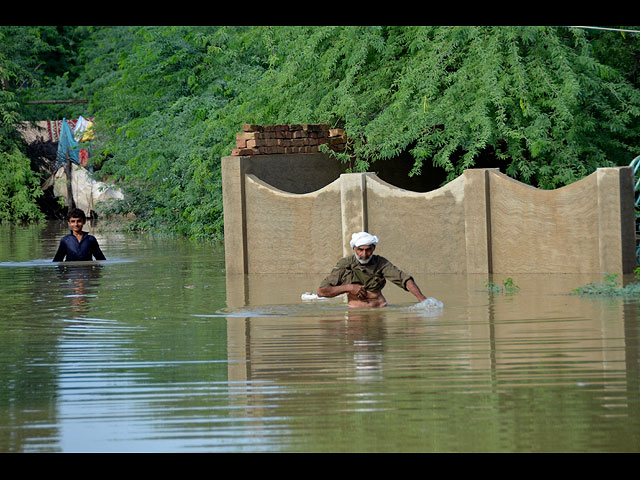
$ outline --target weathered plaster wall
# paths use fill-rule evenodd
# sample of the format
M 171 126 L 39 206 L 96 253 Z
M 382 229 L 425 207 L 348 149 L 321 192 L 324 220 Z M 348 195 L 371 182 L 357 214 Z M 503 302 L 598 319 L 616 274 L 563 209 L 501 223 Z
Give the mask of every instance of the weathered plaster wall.
M 366 176 L 366 191 L 368 219 L 366 228 L 379 237 L 381 242 L 376 250 L 377 253 L 390 259 L 396 264 L 414 272 L 431 273 L 462 273 L 467 271 L 466 262 L 464 189 L 464 178 L 460 177 L 441 188 L 427 193 L 418 193 L 400 189 L 384 182 L 372 174 Z M 347 244 L 345 253 L 349 253 L 350 248 Z
M 550 191 L 533 188 L 515 181 L 499 173 L 494 173 L 490 177 L 491 223 L 491 240 L 493 272 L 498 273 L 518 271 L 535 271 L 542 268 L 552 272 L 597 272 L 600 268 L 598 227 L 599 221 L 597 186 L 597 175 L 590 176 L 578 182 L 559 189 Z
M 471 169 L 442 188 L 426 193 L 411 192 L 388 184 L 372 173 L 343 175 L 341 166 L 322 153 L 290 155 L 231 156 L 222 158 L 225 226 L 226 267 L 228 273 L 327 273 L 340 257 L 351 252 L 348 242 L 352 232 L 366 230 L 379 236 L 381 241 L 376 253 L 388 257 L 396 264 L 414 273 L 629 273 L 636 267 L 633 173 L 630 167 L 604 168 L 574 184 L 552 191 L 536 189 L 509 178 L 495 169 Z
M 318 272 L 326 271 L 341 255 L 340 244 L 342 233 L 340 211 L 340 181 L 336 180 L 324 188 L 308 194 L 292 194 L 274 189 L 253 175 L 248 174 L 245 179 L 246 197 L 246 229 L 247 261 L 249 272 L 266 273 L 285 273 Z
M 229 156 L 222 159 L 226 271 L 230 273 L 289 273 L 325 271 L 327 267 L 320 265 L 328 260 L 331 265 L 341 254 L 341 216 L 340 183 L 336 183 L 344 168 L 323 154 L 317 153 L 301 154 L 241 156 Z

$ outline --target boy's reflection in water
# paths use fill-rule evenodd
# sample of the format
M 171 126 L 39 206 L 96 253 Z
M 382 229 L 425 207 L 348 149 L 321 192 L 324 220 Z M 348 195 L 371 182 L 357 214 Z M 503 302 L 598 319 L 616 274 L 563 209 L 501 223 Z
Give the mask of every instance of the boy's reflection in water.
M 95 296 L 96 288 L 99 284 L 99 279 L 101 278 L 103 265 L 91 262 L 83 263 L 62 263 L 57 266 L 59 278 L 62 280 L 62 284 L 64 296 L 70 299 L 71 306 L 73 311 L 83 313 L 87 311 L 89 304 L 88 299 Z

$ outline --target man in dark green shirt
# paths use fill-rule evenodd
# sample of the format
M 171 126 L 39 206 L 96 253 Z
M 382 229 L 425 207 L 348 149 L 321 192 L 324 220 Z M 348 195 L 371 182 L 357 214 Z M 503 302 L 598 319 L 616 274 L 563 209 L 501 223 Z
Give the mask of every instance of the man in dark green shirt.
M 382 293 L 382 289 L 385 285 L 387 280 L 412 293 L 420 302 L 426 299 L 411 276 L 400 270 L 385 258 L 372 253 L 379 241 L 377 237 L 366 232 L 353 233 L 350 244 L 354 251 L 354 255 L 347 256 L 338 261 L 331 273 L 322 282 L 316 294 L 321 297 L 334 297 L 343 293 L 347 294 L 349 308 L 370 308 L 385 307 L 387 303 Z

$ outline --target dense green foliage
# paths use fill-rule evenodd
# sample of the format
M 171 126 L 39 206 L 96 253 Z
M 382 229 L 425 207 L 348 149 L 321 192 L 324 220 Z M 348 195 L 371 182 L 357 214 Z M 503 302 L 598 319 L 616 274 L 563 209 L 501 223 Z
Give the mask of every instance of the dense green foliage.
M 509 26 L 353 26 L 205 27 L 38 27 L 43 51 L 31 46 L 36 63 L 46 57 L 39 87 L 29 89 L 29 98 L 59 96 L 90 99 L 89 111 L 78 114 L 96 116 L 99 138 L 92 149 L 100 175 L 120 182 L 127 196 L 113 211 L 136 214 L 136 228 L 170 231 L 192 237 L 220 237 L 223 229 L 219 158 L 229 154 L 242 123 L 325 123 L 344 128 L 351 142 L 349 153 L 338 155 L 355 171 L 374 170 L 379 162 L 393 162 L 401 153 L 413 156 L 412 175 L 427 175 L 434 168 L 444 171 L 449 181 L 471 166 L 496 166 L 512 177 L 540 188 L 556 188 L 578 180 L 601 166 L 626 165 L 639 153 L 640 97 L 637 56 L 640 51 L 640 35 L 557 27 Z M 4 79 L 9 50 L 2 49 L 0 76 Z M 10 108 L 12 98 L 0 97 L 0 113 Z M 7 87 L 0 94 L 27 97 Z M 33 73 L 33 61 L 26 70 Z
M 37 29 L 33 27 L 12 27 L 2 26 L 0 30 L 0 222 L 29 221 L 41 219 L 42 215 L 36 205 L 36 199 L 41 193 L 37 185 L 37 179 L 30 167 L 30 162 L 24 152 L 23 144 L 16 127 L 24 117 L 20 111 L 19 93 L 27 85 L 37 85 L 37 79 L 33 76 L 37 66 L 37 56 L 46 54 L 48 47 L 42 40 Z
M 31 100 L 39 100 L 43 96 L 61 97 L 66 99 L 79 97 L 68 84 L 69 77 L 78 67 L 74 64 L 75 50 L 80 40 L 84 37 L 82 28 L 45 26 L 38 27 L 18 26 L 0 26 L 0 222 L 30 222 L 40 220 L 44 217 L 37 204 L 37 199 L 42 195 L 40 175 L 32 169 L 30 159 L 26 156 L 24 143 L 16 128 L 20 122 L 57 118 L 61 115 L 72 115 L 73 110 L 64 111 L 59 107 L 45 105 L 31 106 L 24 102 Z
M 9 221 L 13 222 L 22 221 L 33 221 L 42 219 L 42 214 L 34 201 L 42 194 L 37 177 L 31 169 L 29 159 L 16 148 L 10 152 L 0 152 L 0 222 Z

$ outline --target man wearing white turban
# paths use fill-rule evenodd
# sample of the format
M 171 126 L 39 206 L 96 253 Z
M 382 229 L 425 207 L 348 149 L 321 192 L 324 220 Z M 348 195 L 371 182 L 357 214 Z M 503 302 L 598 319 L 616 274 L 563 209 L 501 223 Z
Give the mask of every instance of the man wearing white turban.
M 338 262 L 328 277 L 323 280 L 317 292 L 319 297 L 334 297 L 343 293 L 347 294 L 349 308 L 370 308 L 385 307 L 387 303 L 382 293 L 382 289 L 388 280 L 414 295 L 420 302 L 426 299 L 411 276 L 400 270 L 385 258 L 373 253 L 379 240 L 376 236 L 366 232 L 357 232 L 352 235 L 350 244 L 355 254 L 345 257 Z

